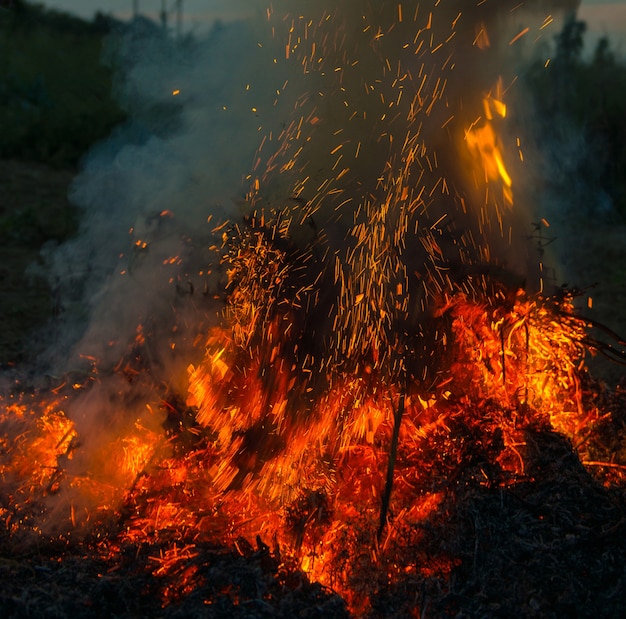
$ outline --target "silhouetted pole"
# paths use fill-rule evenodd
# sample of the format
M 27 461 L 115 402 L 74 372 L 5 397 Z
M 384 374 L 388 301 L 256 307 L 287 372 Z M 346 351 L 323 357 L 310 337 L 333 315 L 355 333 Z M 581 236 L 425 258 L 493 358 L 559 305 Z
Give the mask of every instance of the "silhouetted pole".
M 162 0 L 161 17 L 161 22 L 164 33 L 167 29 L 167 15 L 166 4 L 166 0 Z
M 182 34 L 183 9 L 183 0 L 176 0 L 176 27 L 177 39 L 181 40 Z
M 136 18 L 138 15 L 139 8 L 138 4 L 139 0 L 133 0 L 133 18 Z

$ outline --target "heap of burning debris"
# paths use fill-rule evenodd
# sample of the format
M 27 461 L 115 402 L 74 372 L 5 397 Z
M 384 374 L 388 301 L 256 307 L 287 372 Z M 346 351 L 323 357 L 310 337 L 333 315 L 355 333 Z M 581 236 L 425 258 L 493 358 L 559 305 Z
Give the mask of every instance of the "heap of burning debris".
M 626 552 L 623 541 L 625 464 L 618 460 L 626 415 L 626 395 L 605 393 L 584 371 L 584 355 L 595 346 L 586 322 L 573 311 L 572 298 L 544 299 L 499 286 L 490 298 L 469 298 L 461 292 L 443 297 L 429 318 L 428 331 L 437 334 L 438 348 L 428 355 L 430 383 L 423 382 L 423 340 L 403 339 L 403 381 L 384 373 L 372 355 L 353 364 L 361 373 L 334 372 L 317 363 L 321 342 L 307 337 L 311 300 L 323 275 L 311 275 L 275 224 L 257 219 L 234 227 L 226 237 L 227 297 L 222 324 L 209 331 L 203 359 L 190 368 L 188 401 L 161 389 L 158 423 L 135 422 L 84 470 L 71 462 L 80 458 L 81 436 L 64 411 L 76 393 L 87 393 L 100 378 L 96 374 L 84 385 L 63 385 L 49 392 L 7 397 L 2 408 L 2 603 L 9 616 L 130 615 L 143 614 L 267 617 L 272 616 L 385 616 L 478 614 L 597 613 L 599 604 L 611 616 L 626 596 L 621 569 Z M 134 366 L 119 364 L 116 371 L 125 382 L 149 381 L 146 370 L 137 365 L 137 344 Z

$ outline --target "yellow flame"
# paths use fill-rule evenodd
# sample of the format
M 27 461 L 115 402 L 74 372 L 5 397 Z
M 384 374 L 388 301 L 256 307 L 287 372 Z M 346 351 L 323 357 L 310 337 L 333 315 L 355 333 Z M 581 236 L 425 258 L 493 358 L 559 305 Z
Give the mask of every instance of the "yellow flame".
M 512 179 L 505 165 L 500 141 L 493 124 L 494 118 L 505 118 L 507 113 L 506 105 L 499 96 L 495 97 L 490 94 L 483 99 L 483 115 L 482 124 L 478 121 L 468 128 L 465 135 L 467 146 L 474 159 L 480 166 L 484 173 L 485 182 L 503 182 L 503 193 L 506 203 L 512 205 Z M 500 96 L 501 84 L 498 82 L 497 91 Z

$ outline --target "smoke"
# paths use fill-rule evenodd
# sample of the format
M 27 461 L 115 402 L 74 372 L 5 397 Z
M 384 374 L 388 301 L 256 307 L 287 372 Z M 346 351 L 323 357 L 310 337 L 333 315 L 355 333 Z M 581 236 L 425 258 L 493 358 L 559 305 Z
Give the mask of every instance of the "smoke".
M 148 320 L 155 324 L 172 322 L 165 317 L 191 296 L 191 291 L 215 293 L 215 282 L 205 278 L 215 256 L 209 254 L 212 228 L 225 219 L 239 217 L 237 201 L 243 198 L 243 182 L 259 141 L 259 118 L 252 110 L 267 105 L 279 85 L 264 72 L 271 59 L 257 44 L 261 39 L 254 21 L 217 27 L 200 39 L 179 44 L 164 35 L 158 27 L 137 23 L 110 39 L 107 59 L 119 72 L 115 89 L 131 119 L 102 144 L 95 146 L 86 158 L 71 190 L 71 199 L 82 211 L 81 231 L 77 238 L 59 247 L 46 250 L 50 281 L 57 294 L 60 309 L 55 346 L 47 361 L 57 373 L 80 365 L 80 357 L 96 357 L 104 367 L 118 362 L 129 342 L 134 340 L 138 326 Z
M 54 386 L 70 380 L 87 388 L 72 395 L 64 409 L 77 433 L 77 447 L 63 464 L 65 483 L 46 499 L 47 512 L 41 528 L 50 535 L 67 527 L 70 504 L 74 522 L 83 523 L 99 506 L 117 504 L 134 481 L 122 464 L 137 448 L 134 443 L 153 445 L 167 453 L 164 427 L 169 411 L 163 403 L 186 397 L 187 366 L 201 355 L 208 327 L 216 324 L 223 306 L 223 277 L 219 268 L 220 235 L 211 231 L 228 220 L 240 220 L 245 181 L 261 136 L 258 110 L 268 109 L 285 79 L 277 80 L 266 68 L 272 64 L 271 42 L 255 20 L 222 25 L 193 40 L 176 42 L 151 25 L 138 22 L 111 37 L 105 57 L 118 71 L 115 88 L 130 120 L 88 154 L 72 186 L 70 200 L 81 209 L 81 231 L 72 241 L 46 248 L 44 260 L 59 313 L 50 329 L 53 339 L 38 368 Z M 107 498 L 90 491 L 95 480 L 112 492 Z M 154 454 L 147 454 L 145 467 Z
M 418 329 L 433 296 L 450 289 L 485 290 L 489 273 L 518 283 L 538 277 L 526 231 L 532 216 L 521 179 L 529 175 L 518 160 L 521 119 L 502 119 L 501 106 L 523 111 L 523 94 L 516 91 L 516 70 L 535 41 L 550 33 L 548 13 L 576 7 L 576 2 L 458 1 L 394 2 L 278 0 L 270 9 L 259 1 L 249 5 L 254 18 L 217 25 L 207 34 L 177 42 L 152 25 L 137 23 L 112 37 L 106 59 L 118 70 L 116 90 L 131 119 L 89 153 L 72 188 L 71 199 L 83 211 L 79 236 L 45 252 L 46 268 L 60 311 L 52 330 L 55 339 L 41 362 L 49 373 L 60 377 L 71 372 L 96 385 L 67 406 L 82 442 L 82 455 L 67 466 L 75 477 L 87 470 L 102 469 L 103 453 L 136 428 L 159 428 L 166 415 L 158 402 L 172 392 L 185 397 L 186 366 L 202 353 L 203 333 L 220 319 L 224 280 L 219 264 L 221 225 L 258 211 L 285 218 L 289 239 L 301 248 L 313 246 L 333 278 L 339 295 L 328 305 L 337 316 L 316 316 L 321 337 L 339 360 L 371 349 L 373 341 L 391 343 L 397 327 Z M 483 146 L 472 147 L 468 131 L 489 126 L 496 128 Z M 510 189 L 503 174 L 489 170 L 496 148 L 513 180 Z M 56 499 L 60 506 L 77 499 L 61 493 Z
M 198 293 L 181 302 L 181 292 L 219 291 L 210 230 L 219 222 L 261 208 L 282 210 L 294 219 L 289 233 L 300 242 L 311 240 L 311 227 L 324 230 L 327 249 L 351 269 L 355 266 L 344 254 L 359 224 L 370 226 L 386 203 L 385 225 L 396 236 L 392 244 L 412 246 L 398 260 L 425 263 L 436 288 L 450 284 L 437 273 L 438 263 L 464 271 L 488 262 L 528 278 L 533 258 L 522 240 L 530 217 L 516 165 L 513 209 L 502 196 L 501 179 L 486 178 L 482 164 L 467 146 L 467 129 L 484 117 L 484 98 L 490 94 L 514 108 L 516 68 L 526 48 L 543 35 L 548 12 L 576 6 L 574 2 L 482 2 L 470 5 L 457 2 L 382 3 L 351 0 L 338 4 L 280 0 L 270 10 L 261 2 L 245 5 L 257 17 L 220 26 L 192 42 L 175 42 L 155 27 L 139 23 L 111 40 L 107 60 L 118 69 L 117 92 L 132 120 L 89 154 L 72 190 L 72 199 L 83 211 L 81 234 L 75 240 L 48 251 L 49 276 L 61 306 L 52 364 L 57 373 L 78 365 L 80 357 L 96 357 L 103 365 L 115 365 L 146 319 L 157 325 L 178 306 L 197 305 Z M 517 148 L 501 145 L 508 166 L 515 166 Z M 501 121 L 497 140 L 513 140 L 517 136 Z M 432 256 L 433 241 L 444 251 L 443 260 Z M 517 43 L 509 44 L 517 33 L 525 33 Z

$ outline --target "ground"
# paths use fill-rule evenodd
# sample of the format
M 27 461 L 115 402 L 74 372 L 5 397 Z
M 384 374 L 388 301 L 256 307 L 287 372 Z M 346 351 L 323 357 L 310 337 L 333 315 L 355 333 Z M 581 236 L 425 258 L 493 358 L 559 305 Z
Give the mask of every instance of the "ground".
M 54 309 L 50 290 L 45 281 L 33 274 L 33 268 L 40 260 L 40 250 L 45 243 L 63 239 L 75 231 L 77 223 L 76 213 L 67 200 L 68 190 L 75 173 L 74 169 L 57 169 L 42 164 L 8 160 L 1 160 L 0 165 L 0 285 L 2 292 L 0 296 L 0 315 L 2 323 L 0 334 L 0 368 L 29 360 L 32 356 L 32 335 L 49 320 L 53 319 Z

